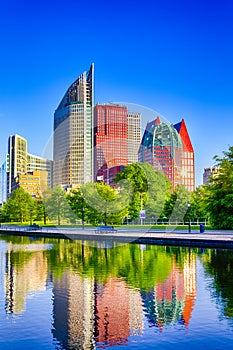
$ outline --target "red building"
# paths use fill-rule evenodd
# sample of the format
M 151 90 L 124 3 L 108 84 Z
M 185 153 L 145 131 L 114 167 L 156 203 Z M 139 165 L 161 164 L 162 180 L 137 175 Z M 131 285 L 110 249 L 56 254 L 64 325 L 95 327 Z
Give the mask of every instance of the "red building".
M 125 166 L 128 164 L 128 130 L 127 107 L 113 104 L 105 105 L 101 105 L 97 104 L 94 109 L 94 179 L 105 177 L 110 169 L 114 167 Z
M 194 152 L 184 120 L 174 125 L 161 122 L 158 116 L 154 121 L 147 123 L 146 129 L 143 136 L 139 151 L 139 162 L 147 162 L 153 166 L 155 170 L 163 172 L 167 177 L 173 188 L 177 187 L 179 184 L 183 184 L 188 190 L 193 191 L 195 187 L 194 160 Z

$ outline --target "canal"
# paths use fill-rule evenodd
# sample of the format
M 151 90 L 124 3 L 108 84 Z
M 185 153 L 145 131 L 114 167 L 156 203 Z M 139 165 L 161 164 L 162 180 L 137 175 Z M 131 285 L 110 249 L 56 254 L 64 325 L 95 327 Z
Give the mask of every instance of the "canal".
M 71 350 L 88 349 L 160 349 L 232 349 L 233 345 L 233 250 L 176 247 L 149 245 L 111 243 L 106 246 L 104 242 L 76 241 L 61 239 L 36 238 L 0 235 L 0 350 L 25 349 L 67 349 Z

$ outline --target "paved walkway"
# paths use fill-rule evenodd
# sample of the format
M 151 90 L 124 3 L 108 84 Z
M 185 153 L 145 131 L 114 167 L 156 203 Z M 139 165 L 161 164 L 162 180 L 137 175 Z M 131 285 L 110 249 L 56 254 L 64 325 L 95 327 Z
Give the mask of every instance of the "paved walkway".
M 233 249 L 233 231 L 215 230 L 217 231 L 206 231 L 203 233 L 194 230 L 190 232 L 174 230 L 172 231 L 166 230 L 166 231 L 157 229 L 157 230 L 136 229 L 124 228 L 117 229 L 117 231 L 100 233 L 94 228 L 76 228 L 42 227 L 38 230 L 33 230 L 26 226 L 16 226 L 2 225 L 0 228 L 0 233 L 4 234 L 29 236 L 40 237 L 47 237 L 66 238 L 74 240 L 116 241 L 126 243 L 133 243 L 154 244 L 165 245 L 188 246 L 218 248 L 228 248 Z

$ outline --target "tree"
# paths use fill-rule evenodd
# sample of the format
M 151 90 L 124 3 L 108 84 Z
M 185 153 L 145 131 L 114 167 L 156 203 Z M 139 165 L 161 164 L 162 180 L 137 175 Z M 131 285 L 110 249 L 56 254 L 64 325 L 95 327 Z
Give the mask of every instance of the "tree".
M 11 196 L 3 206 L 2 211 L 2 213 L 3 217 L 7 218 L 11 221 L 21 222 L 28 221 L 31 217 L 35 209 L 35 201 L 24 189 L 20 188 L 18 188 L 12 192 Z
M 188 203 L 189 202 L 191 197 L 191 193 L 186 189 L 184 185 L 179 185 L 169 197 L 165 204 L 164 209 L 162 213 L 162 217 L 164 217 L 168 218 L 169 222 L 173 223 L 176 222 L 181 222 L 187 218 L 187 215 Z
M 105 225 L 110 224 L 121 224 L 124 218 L 128 213 L 128 205 L 126 196 L 124 191 L 118 191 L 107 184 L 103 183 L 89 183 L 81 187 L 82 196 L 84 200 L 86 209 L 86 215 L 91 223 L 96 224 L 99 222 L 104 222 Z
M 192 192 L 191 197 L 191 201 L 190 199 L 191 204 L 190 209 L 190 217 L 195 220 L 208 220 L 208 213 L 207 211 L 205 198 L 207 194 L 206 185 L 201 185 L 203 186 L 198 186 L 195 191 Z
M 68 203 L 73 211 L 77 217 L 83 221 L 83 222 L 88 220 L 88 217 L 87 212 L 88 208 L 84 199 L 81 191 L 80 188 L 78 189 L 74 189 L 70 191 L 71 192 L 67 194 L 67 199 Z
M 219 229 L 233 229 L 233 146 L 229 146 L 229 150 L 223 152 L 223 157 L 221 158 L 217 156 L 213 157 L 219 170 L 218 175 L 214 177 L 210 178 L 210 184 L 206 188 L 205 202 L 207 211 L 209 215 L 212 226 Z
M 35 200 L 35 209 L 34 220 L 41 221 L 46 225 L 48 215 L 47 215 L 45 207 L 45 204 L 42 198 L 39 198 Z
M 121 180 L 125 180 L 131 185 L 132 191 L 131 198 L 129 204 L 129 213 L 131 220 L 138 218 L 140 209 L 145 209 L 148 216 L 153 216 L 157 217 L 161 214 L 167 195 L 169 188 L 169 183 L 165 175 L 160 172 L 155 171 L 151 165 L 147 163 L 134 163 L 125 167 L 124 170 L 116 175 L 115 182 L 119 184 Z M 127 186 L 125 184 L 125 189 Z
M 44 199 L 45 208 L 48 215 L 50 219 L 57 221 L 58 227 L 61 223 L 61 220 L 68 219 L 72 221 L 73 218 L 74 220 L 74 215 L 71 210 L 68 203 L 67 198 L 66 192 L 59 186 L 57 186 L 50 192 L 50 196 L 48 193 Z

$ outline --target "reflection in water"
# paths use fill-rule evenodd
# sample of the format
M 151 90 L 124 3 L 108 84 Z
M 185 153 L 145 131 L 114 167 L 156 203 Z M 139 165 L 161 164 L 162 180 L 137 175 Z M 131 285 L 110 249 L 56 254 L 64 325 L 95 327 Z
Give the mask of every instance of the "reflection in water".
M 104 345 L 118 345 L 127 343 L 129 335 L 138 335 L 142 334 L 143 327 L 143 323 L 142 300 L 139 291 L 128 288 L 125 281 L 117 278 L 109 278 L 105 285 L 97 284 L 96 289 L 95 312 L 96 322 L 96 341 L 103 345 L 99 347 L 104 347 Z
M 225 307 L 224 312 L 231 318 L 233 314 L 233 299 L 230 278 L 233 274 L 233 258 L 229 259 L 229 252 L 209 250 L 200 253 L 198 249 L 194 249 L 144 245 L 130 244 L 118 246 L 112 249 L 98 249 L 95 245 L 82 244 L 78 241 L 72 242 L 65 240 L 49 240 L 33 242 L 30 250 L 30 241 L 26 238 L 14 242 L 15 238 L 9 238 L 4 250 L 0 250 L 1 261 L 4 265 L 4 282 L 5 308 L 7 314 L 24 314 L 27 295 L 33 293 L 34 297 L 37 291 L 45 291 L 48 286 L 48 280 L 52 282 L 52 308 L 53 312 L 51 328 L 54 341 L 58 349 L 89 349 L 102 348 L 119 345 L 129 345 L 130 341 L 142 338 L 147 327 L 162 334 L 167 326 L 181 325 L 184 329 L 189 327 L 196 301 L 197 275 L 196 268 L 197 256 L 201 257 L 207 272 L 214 275 L 214 282 L 217 295 L 222 297 Z
M 208 249 L 206 253 L 202 255 L 202 259 L 205 265 L 206 272 L 211 276 L 213 276 L 214 295 L 221 306 L 223 315 L 233 320 L 233 294 L 232 290 L 233 290 L 232 286 L 233 276 L 233 254 L 231 254 L 226 250 L 212 250 Z
M 6 301 L 5 305 L 7 313 L 12 313 L 16 314 L 24 312 L 25 304 L 26 297 L 28 293 L 36 291 L 40 291 L 45 290 L 46 286 L 46 281 L 48 273 L 48 267 L 47 260 L 42 251 L 32 253 L 34 254 L 21 252 L 21 254 L 15 253 L 9 249 L 6 253 L 5 286 Z
M 162 331 L 163 326 L 172 323 L 181 322 L 188 326 L 196 295 L 196 256 L 190 252 L 184 259 L 183 267 L 178 267 L 174 259 L 173 259 L 171 272 L 166 280 L 157 284 L 147 292 L 142 292 L 142 296 L 148 321 L 153 326 L 157 326 Z
M 94 298 L 93 292 L 94 282 L 92 278 L 89 279 L 80 277 L 77 273 L 73 273 L 72 270 L 67 270 L 61 278 L 54 280 L 53 286 L 54 302 L 54 320 L 53 327 L 54 325 L 53 335 L 60 341 L 64 348 L 75 349 L 93 349 L 93 344 L 94 316 L 93 312 Z

